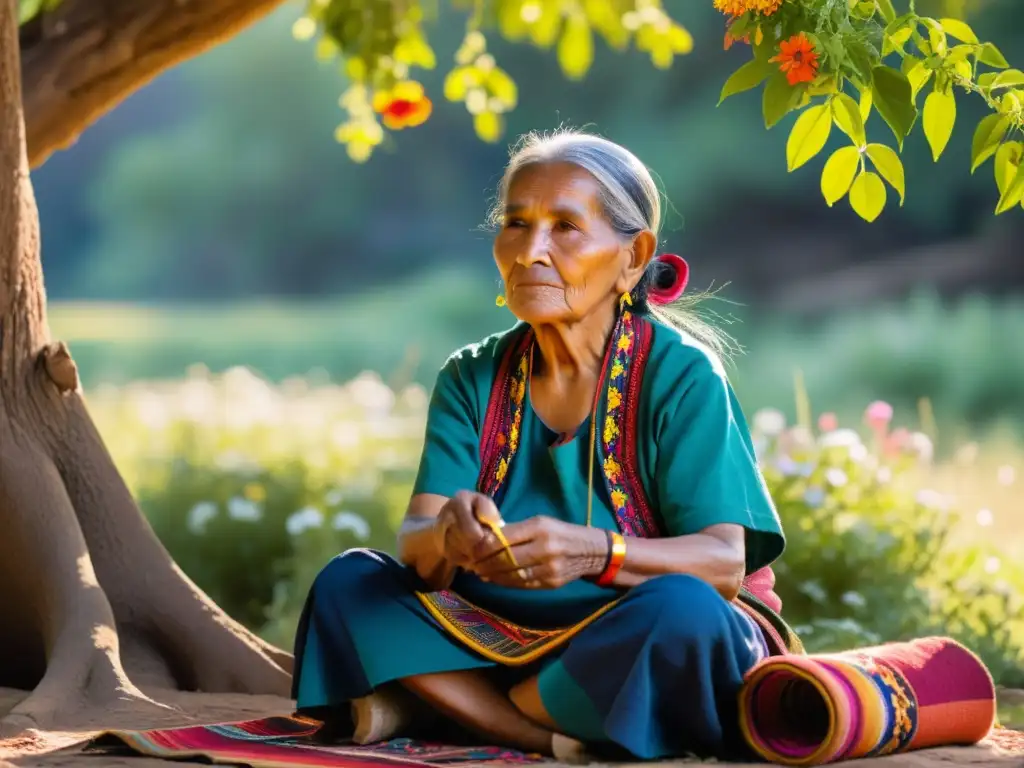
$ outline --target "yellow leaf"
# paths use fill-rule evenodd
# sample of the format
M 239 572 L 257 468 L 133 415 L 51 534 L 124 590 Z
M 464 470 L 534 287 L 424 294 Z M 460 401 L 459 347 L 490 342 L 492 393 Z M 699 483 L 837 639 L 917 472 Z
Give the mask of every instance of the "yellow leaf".
M 867 145 L 865 152 L 880 175 L 887 182 L 896 190 L 900 197 L 900 204 L 902 207 L 905 197 L 905 171 L 899 156 L 893 149 L 886 145 L 877 143 Z
M 1005 193 L 1009 186 L 1011 180 L 1016 173 L 1016 169 L 1021 163 L 1024 152 L 1024 144 L 1016 141 L 1010 141 L 1001 145 L 995 154 L 994 165 L 994 174 L 997 187 L 1001 195 Z
M 859 150 L 851 145 L 837 150 L 830 156 L 823 169 L 821 179 L 821 191 L 827 203 L 830 207 L 848 193 L 861 161 L 861 156 Z
M 947 145 L 952 133 L 956 118 L 956 104 L 952 89 L 948 88 L 944 90 L 933 90 L 926 98 L 923 110 L 922 119 L 924 132 L 932 151 L 933 160 L 937 161 Z
M 516 105 L 517 101 L 517 88 L 516 84 L 506 72 L 497 67 L 490 71 L 487 77 L 487 85 L 492 95 L 510 109 Z
M 860 114 L 863 122 L 866 123 L 870 115 L 872 108 L 872 94 L 870 89 L 865 89 L 861 94 L 859 105 Z
M 470 88 L 479 85 L 481 73 L 474 67 L 462 66 L 454 68 L 446 77 L 444 83 L 444 94 L 446 99 L 455 102 L 464 101 Z
M 837 93 L 832 100 L 832 107 L 836 124 L 845 134 L 851 138 L 858 147 L 863 146 L 866 142 L 865 126 L 858 103 L 851 97 L 844 93 Z
M 1017 165 L 1014 169 L 1014 175 L 1008 179 L 1005 190 L 1002 193 L 996 209 L 996 215 L 1000 214 L 1016 206 L 1024 200 L 1024 165 Z
M 790 173 L 800 167 L 819 153 L 825 145 L 829 137 L 832 123 L 832 117 L 830 107 L 826 104 L 821 104 L 807 109 L 801 114 L 794 124 L 787 141 L 787 165 Z
M 851 206 L 856 213 L 869 223 L 877 219 L 885 207 L 886 199 L 886 189 L 882 180 L 877 174 L 867 171 L 862 171 L 854 181 L 849 191 L 849 198 Z
M 982 119 L 977 126 L 972 140 L 971 161 L 971 174 L 997 151 L 1009 128 L 1009 117 L 993 114 Z
M 540 2 L 536 0 L 521 5 L 514 3 L 506 3 L 510 6 L 521 9 L 520 13 L 527 15 L 527 9 L 530 9 L 528 27 L 530 38 L 538 47 L 549 48 L 556 40 L 562 24 L 562 14 L 559 6 L 551 2 Z
M 959 40 L 965 43 L 974 44 L 978 44 L 979 41 L 976 35 L 968 24 L 961 20 L 949 18 L 944 18 L 939 20 L 939 24 L 946 34 Z
M 593 45 L 592 31 L 586 17 L 580 14 L 573 14 L 567 20 L 558 47 L 558 60 L 561 67 L 566 76 L 572 79 L 581 79 L 589 69 L 592 63 L 594 54 Z
M 912 94 L 915 98 L 920 91 L 933 75 L 933 70 L 927 68 L 924 61 L 908 55 L 904 58 L 903 65 L 903 70 L 911 86 Z
M 488 143 L 495 143 L 500 139 L 503 128 L 501 117 L 493 112 L 489 111 L 484 111 L 474 115 L 474 128 L 479 138 Z

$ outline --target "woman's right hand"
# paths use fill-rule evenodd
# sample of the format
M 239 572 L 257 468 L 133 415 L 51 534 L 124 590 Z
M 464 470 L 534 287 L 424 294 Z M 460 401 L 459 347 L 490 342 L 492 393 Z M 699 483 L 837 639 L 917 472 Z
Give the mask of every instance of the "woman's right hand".
M 479 521 L 489 519 L 496 521 L 502 520 L 500 514 L 492 499 L 485 494 L 468 491 L 460 491 L 446 502 L 438 514 L 433 527 L 437 551 L 452 565 L 468 569 L 474 564 L 481 553 L 487 550 L 486 542 L 493 536 L 488 527 Z

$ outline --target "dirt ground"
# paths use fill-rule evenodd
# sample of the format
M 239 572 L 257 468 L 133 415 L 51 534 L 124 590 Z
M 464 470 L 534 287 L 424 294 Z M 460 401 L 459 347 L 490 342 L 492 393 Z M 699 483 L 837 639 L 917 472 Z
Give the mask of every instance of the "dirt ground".
M 176 765 L 186 768 L 210 764 L 180 761 L 171 762 L 142 757 L 84 753 L 77 747 L 98 731 L 112 727 L 138 729 L 181 726 L 193 724 L 244 720 L 291 712 L 291 700 L 268 696 L 252 696 L 237 694 L 205 694 L 174 692 L 154 692 L 157 700 L 176 708 L 132 718 L 132 712 L 85 712 L 72 728 L 59 732 L 34 732 L 14 738 L 0 739 L 0 768 L 162 768 Z M 857 768 L 946 768 L 992 766 L 996 768 L 1024 768 L 1024 733 L 1001 731 L 980 745 L 972 747 L 935 749 L 884 758 L 856 761 Z M 10 710 L 25 693 L 0 688 L 0 717 Z M 717 763 L 715 768 L 729 768 L 728 764 Z

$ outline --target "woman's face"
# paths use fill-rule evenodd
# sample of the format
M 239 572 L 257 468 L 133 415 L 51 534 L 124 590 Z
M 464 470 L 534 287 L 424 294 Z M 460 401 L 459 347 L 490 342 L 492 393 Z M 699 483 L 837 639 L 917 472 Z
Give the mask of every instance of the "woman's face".
M 527 166 L 516 175 L 509 189 L 502 227 L 494 242 L 494 256 L 504 283 L 508 306 L 517 318 L 532 325 L 570 322 L 582 319 L 598 309 L 612 305 L 620 295 L 635 285 L 652 254 L 655 237 L 648 232 L 633 238 L 625 238 L 615 231 L 605 216 L 601 205 L 599 183 L 586 171 L 566 162 Z

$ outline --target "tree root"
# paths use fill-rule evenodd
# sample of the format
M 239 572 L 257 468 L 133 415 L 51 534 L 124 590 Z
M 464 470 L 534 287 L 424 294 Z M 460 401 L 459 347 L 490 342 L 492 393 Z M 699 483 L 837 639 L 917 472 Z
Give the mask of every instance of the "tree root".
M 86 709 L 95 723 L 97 712 L 109 713 L 112 722 L 123 724 L 126 716 L 144 721 L 154 708 L 165 709 L 142 690 L 172 689 L 289 696 L 292 656 L 267 644 L 225 614 L 178 568 L 138 509 L 84 407 L 76 379 L 66 375 L 75 368 L 63 344 L 55 344 L 40 354 L 39 390 L 26 397 L 14 415 L 8 402 L 0 403 L 0 543 L 0 613 L 25 620 L 18 633 L 0 631 L 0 686 L 25 679 L 25 670 L 10 669 L 33 643 L 43 645 L 46 670 L 32 681 L 35 690 L 0 722 L 0 734 L 72 725 Z

